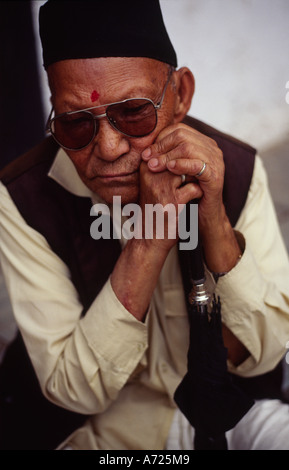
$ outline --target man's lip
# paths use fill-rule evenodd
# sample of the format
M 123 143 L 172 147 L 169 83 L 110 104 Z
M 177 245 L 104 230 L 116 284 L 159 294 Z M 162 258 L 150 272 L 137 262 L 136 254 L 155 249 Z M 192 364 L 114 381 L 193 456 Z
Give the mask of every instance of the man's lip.
M 138 172 L 138 170 L 135 170 L 135 171 L 127 173 L 108 174 L 106 175 L 99 175 L 96 177 L 103 179 L 113 179 L 122 178 L 126 177 L 131 176 Z

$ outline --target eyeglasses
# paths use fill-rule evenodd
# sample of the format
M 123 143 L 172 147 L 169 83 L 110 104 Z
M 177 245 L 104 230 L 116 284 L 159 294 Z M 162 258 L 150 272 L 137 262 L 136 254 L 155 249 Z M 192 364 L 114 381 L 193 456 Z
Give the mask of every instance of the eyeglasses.
M 46 131 L 51 133 L 58 144 L 65 149 L 73 151 L 78 151 L 83 149 L 89 145 L 98 133 L 99 129 L 99 120 L 106 117 L 111 126 L 118 131 L 126 136 L 134 138 L 139 138 L 147 136 L 156 128 L 158 119 L 157 112 L 162 106 L 166 90 L 174 68 L 170 67 L 168 77 L 162 93 L 160 101 L 156 104 L 150 99 L 146 98 L 132 98 L 108 104 L 101 105 L 80 110 L 63 113 L 51 118 L 55 108 L 51 110 L 46 126 Z M 105 113 L 97 115 L 93 114 L 91 110 L 106 107 Z

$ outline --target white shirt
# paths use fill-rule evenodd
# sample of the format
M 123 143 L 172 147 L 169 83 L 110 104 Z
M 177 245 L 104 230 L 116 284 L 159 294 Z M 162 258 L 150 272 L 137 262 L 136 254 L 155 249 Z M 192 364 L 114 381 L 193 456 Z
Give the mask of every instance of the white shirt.
M 43 236 L 28 226 L 19 213 L 4 186 L 0 182 L 0 259 L 16 320 L 36 371 L 44 394 L 55 403 L 78 412 L 92 415 L 83 427 L 75 432 L 67 442 L 72 448 L 85 449 L 164 449 L 175 408 L 173 394 L 186 371 L 186 358 L 188 346 L 188 322 L 176 248 L 171 251 L 165 263 L 153 296 L 145 323 L 137 321 L 117 299 L 108 280 L 85 316 L 81 318 L 82 306 L 66 265 L 52 251 Z M 245 250 L 238 265 L 218 281 L 216 292 L 222 299 L 222 320 L 248 350 L 251 356 L 236 369 L 229 363 L 230 371 L 247 377 L 264 373 L 274 367 L 284 355 L 289 337 L 289 266 L 287 253 L 281 236 L 261 160 L 257 156 L 252 182 L 246 203 L 235 228 L 245 238 Z M 99 200 L 82 183 L 73 165 L 64 151 L 60 150 L 48 175 L 75 195 L 91 197 L 93 203 Z

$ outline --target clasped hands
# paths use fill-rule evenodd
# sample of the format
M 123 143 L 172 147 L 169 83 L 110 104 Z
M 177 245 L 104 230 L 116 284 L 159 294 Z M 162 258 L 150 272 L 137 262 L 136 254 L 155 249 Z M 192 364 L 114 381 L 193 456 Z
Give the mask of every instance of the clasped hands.
M 142 152 L 142 158 L 146 165 L 141 166 L 141 178 L 147 182 L 146 186 L 150 182 L 152 187 L 155 187 L 155 192 L 159 191 L 160 201 L 154 202 L 185 204 L 191 200 L 199 199 L 199 224 L 201 231 L 208 229 L 208 225 L 219 223 L 224 214 L 222 197 L 224 178 L 224 168 L 223 155 L 215 141 L 192 128 L 184 124 L 174 124 L 162 130 L 154 143 Z M 179 176 L 186 175 L 186 184 L 181 186 L 182 180 L 171 175 Z M 151 177 L 157 174 L 163 174 L 157 179 Z M 206 165 L 204 170 L 204 162 Z

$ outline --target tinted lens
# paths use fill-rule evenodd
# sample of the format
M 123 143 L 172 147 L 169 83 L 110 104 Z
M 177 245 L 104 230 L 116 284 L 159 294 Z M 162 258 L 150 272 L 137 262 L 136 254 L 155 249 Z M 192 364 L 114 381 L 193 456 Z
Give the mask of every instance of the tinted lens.
M 155 129 L 157 122 L 157 115 L 153 103 L 145 99 L 131 99 L 123 103 L 115 104 L 108 106 L 106 113 L 109 120 L 116 129 L 125 134 L 132 137 L 142 137 L 147 135 Z
M 94 137 L 97 123 L 89 112 L 82 111 L 72 114 L 66 114 L 62 116 L 59 116 L 52 120 L 51 125 L 51 131 L 58 143 L 65 148 L 73 150 L 79 150 L 88 145 Z

